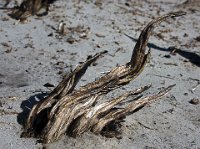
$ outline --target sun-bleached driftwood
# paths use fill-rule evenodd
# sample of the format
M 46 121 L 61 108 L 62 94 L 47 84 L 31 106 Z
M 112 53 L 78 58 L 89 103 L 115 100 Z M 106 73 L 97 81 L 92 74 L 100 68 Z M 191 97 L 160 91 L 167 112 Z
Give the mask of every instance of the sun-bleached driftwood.
M 159 23 L 168 18 L 184 15 L 184 12 L 173 12 L 160 17 L 152 21 L 143 29 L 135 46 L 131 59 L 127 64 L 116 67 L 97 80 L 75 90 L 76 85 L 80 79 L 85 73 L 88 67 L 106 52 L 102 52 L 90 57 L 83 63 L 76 67 L 76 69 L 65 77 L 58 85 L 48 96 L 33 107 L 27 119 L 24 132 L 25 136 L 32 136 L 41 138 L 44 143 L 49 143 L 57 140 L 65 133 L 72 136 L 78 136 L 87 131 L 90 131 L 96 134 L 101 134 L 110 137 L 117 137 L 120 133 L 119 129 L 125 117 L 140 108 L 157 100 L 167 94 L 172 89 L 173 85 L 163 89 L 157 94 L 145 97 L 137 96 L 141 93 L 150 88 L 148 85 L 123 94 L 123 95 L 102 103 L 97 102 L 108 93 L 127 84 L 138 76 L 144 68 L 145 64 L 149 61 L 150 55 L 150 49 L 146 53 L 145 49 L 149 38 L 153 30 Z M 132 97 L 134 99 L 127 103 L 126 107 L 120 108 L 119 104 L 125 101 L 128 97 Z
M 20 6 L 15 7 L 10 15 L 13 18 L 19 20 L 23 20 L 32 15 L 42 16 L 43 15 L 47 14 L 49 9 L 49 4 L 54 2 L 56 0 L 23 0 L 23 1 L 20 5 Z

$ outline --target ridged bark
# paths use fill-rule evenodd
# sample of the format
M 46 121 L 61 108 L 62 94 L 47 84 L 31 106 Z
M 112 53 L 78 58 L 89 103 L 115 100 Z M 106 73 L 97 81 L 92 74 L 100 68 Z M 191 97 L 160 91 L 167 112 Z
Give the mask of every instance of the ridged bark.
M 145 86 L 132 91 L 127 92 L 120 96 L 100 104 L 97 102 L 107 93 L 127 84 L 138 76 L 144 68 L 150 57 L 150 50 L 146 51 L 147 42 L 154 28 L 161 22 L 170 17 L 175 17 L 183 15 L 185 14 L 182 12 L 176 12 L 174 13 L 170 13 L 160 17 L 152 21 L 143 29 L 135 46 L 130 62 L 124 65 L 116 67 L 97 80 L 86 85 L 77 90 L 74 89 L 80 79 L 85 73 L 88 67 L 106 52 L 101 52 L 91 57 L 83 63 L 78 66 L 73 72 L 66 76 L 54 90 L 43 100 L 34 106 L 30 113 L 26 123 L 25 130 L 26 136 L 31 136 L 40 137 L 44 143 L 49 143 L 57 140 L 65 133 L 73 136 L 77 136 L 87 131 L 90 131 L 96 134 L 101 134 L 110 137 L 118 136 L 120 133 L 119 129 L 121 125 L 121 123 L 127 115 L 134 113 L 138 109 L 157 100 L 167 94 L 171 90 L 174 85 L 165 88 L 155 95 L 144 97 L 139 96 L 141 93 L 150 88 L 150 86 Z M 115 107 L 131 96 L 135 99 L 128 103 L 126 107 L 122 108 L 117 108 Z

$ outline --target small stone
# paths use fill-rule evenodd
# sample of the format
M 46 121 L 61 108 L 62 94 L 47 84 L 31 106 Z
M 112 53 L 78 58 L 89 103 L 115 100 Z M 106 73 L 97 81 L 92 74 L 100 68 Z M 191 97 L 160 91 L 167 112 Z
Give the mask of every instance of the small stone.
M 53 36 L 53 33 L 50 33 L 46 36 L 51 37 Z
M 171 56 L 169 55 L 164 55 L 163 57 L 167 58 L 171 58 Z
M 198 36 L 194 39 L 199 42 L 200 40 L 200 36 Z
M 70 36 L 67 40 L 68 43 L 72 44 L 77 40 L 75 38 L 71 37 Z
M 188 37 L 188 34 L 186 33 L 182 36 L 187 37 Z
M 190 100 L 189 103 L 192 104 L 196 105 L 200 103 L 199 99 L 194 98 Z
M 42 86 L 46 87 L 56 87 L 54 85 L 50 83 L 47 83 Z

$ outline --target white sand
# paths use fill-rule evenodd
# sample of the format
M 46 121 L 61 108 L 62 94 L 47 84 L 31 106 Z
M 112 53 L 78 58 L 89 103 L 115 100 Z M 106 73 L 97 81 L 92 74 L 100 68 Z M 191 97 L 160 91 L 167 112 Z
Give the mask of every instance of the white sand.
M 66 72 L 70 70 L 70 66 L 74 67 L 80 62 L 85 60 L 88 55 L 93 55 L 98 51 L 108 50 L 110 55 L 106 55 L 102 58 L 98 60 L 97 66 L 91 66 L 79 84 L 82 85 L 93 80 L 101 75 L 100 72 L 104 72 L 109 70 L 117 65 L 126 63 L 130 58 L 135 42 L 123 34 L 126 34 L 137 39 L 142 28 L 153 18 L 172 11 L 182 10 L 187 12 L 186 16 L 168 20 L 155 29 L 155 33 L 150 39 L 152 54 L 152 58 L 142 74 L 135 80 L 124 88 L 128 90 L 144 85 L 149 84 L 153 85 L 149 92 L 152 93 L 158 92 L 160 87 L 165 87 L 172 84 L 176 84 L 176 87 L 166 97 L 155 103 L 142 109 L 136 113 L 127 117 L 126 121 L 123 128 L 123 138 L 119 140 L 115 138 L 107 138 L 100 136 L 96 136 L 90 133 L 85 133 L 80 137 L 76 138 L 71 138 L 67 136 L 63 136 L 59 141 L 47 146 L 47 148 L 90 148 L 105 148 L 103 149 L 116 148 L 127 149 L 131 148 L 136 149 L 141 148 L 150 149 L 171 148 L 180 149 L 185 148 L 196 149 L 200 147 L 200 109 L 199 105 L 190 104 L 189 101 L 194 98 L 200 98 L 200 86 L 195 89 L 200 80 L 200 51 L 199 53 L 200 41 L 194 38 L 200 36 L 200 9 L 198 0 L 181 6 L 182 0 L 150 0 L 142 1 L 136 0 L 128 1 L 125 6 L 125 0 L 108 1 L 104 0 L 101 7 L 95 5 L 93 1 L 82 1 L 78 4 L 78 0 L 71 1 L 59 0 L 51 5 L 49 15 L 40 18 L 36 16 L 28 18 L 28 22 L 24 24 L 19 23 L 8 16 L 8 10 L 0 10 L 0 120 L 0 149 L 33 149 L 41 148 L 42 144 L 36 143 L 37 139 L 31 138 L 20 138 L 22 128 L 21 121 L 25 121 L 16 113 L 21 113 L 24 109 L 27 110 L 35 100 L 34 96 L 50 90 L 42 86 L 46 83 L 57 84 L 61 79 L 61 75 L 57 75 L 60 70 Z M 82 39 L 78 42 L 70 45 L 67 41 L 67 36 L 58 39 L 58 36 L 50 26 L 57 27 L 62 20 L 66 23 L 67 27 L 73 27 L 79 25 L 90 27 L 90 33 L 87 39 Z M 171 55 L 168 48 L 173 46 L 183 50 L 182 54 Z M 64 68 L 58 68 L 57 62 L 64 62 Z M 111 96 L 116 96 L 117 92 L 113 91 Z M 194 54 L 198 62 L 195 64 Z M 47 36 L 53 32 L 53 36 Z M 102 37 L 96 36 L 99 33 Z M 168 54 L 171 58 L 166 58 Z M 30 98 L 31 103 L 27 102 Z M 123 49 L 118 51 L 119 48 Z

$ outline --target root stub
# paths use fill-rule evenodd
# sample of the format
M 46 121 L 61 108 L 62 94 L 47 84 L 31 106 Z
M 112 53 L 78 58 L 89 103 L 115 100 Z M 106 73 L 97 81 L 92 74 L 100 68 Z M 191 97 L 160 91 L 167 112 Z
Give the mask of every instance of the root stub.
M 56 0 L 23 0 L 21 4 L 19 5 L 21 6 L 14 7 L 13 11 L 9 15 L 13 18 L 19 20 L 23 20 L 30 16 L 35 15 L 40 16 L 47 15 L 49 10 L 49 5 L 55 1 Z
M 116 67 L 99 79 L 75 90 L 76 85 L 80 79 L 85 73 L 88 67 L 106 52 L 97 53 L 97 54 L 91 57 L 77 67 L 73 72 L 66 76 L 48 96 L 33 107 L 26 122 L 24 134 L 26 136 L 32 136 L 41 138 L 44 143 L 50 143 L 56 141 L 65 133 L 72 136 L 78 136 L 87 131 L 91 131 L 95 134 L 101 134 L 110 137 L 119 137 L 121 133 L 120 129 L 126 116 L 135 112 L 146 105 L 151 103 L 166 95 L 171 90 L 174 85 L 165 88 L 158 93 L 157 94 L 145 97 L 140 96 L 141 93 L 150 88 L 150 86 L 145 86 L 129 92 L 108 101 L 99 103 L 98 101 L 104 97 L 107 93 L 127 84 L 141 73 L 145 65 L 149 61 L 150 51 L 144 52 L 149 38 L 155 26 L 167 18 L 180 16 L 184 14 L 183 12 L 176 12 L 174 13 L 170 13 L 160 17 L 150 22 L 143 30 L 140 35 L 133 52 L 130 62 L 124 65 Z M 129 96 L 135 99 L 127 102 L 125 107 L 119 107 L 126 101 Z

